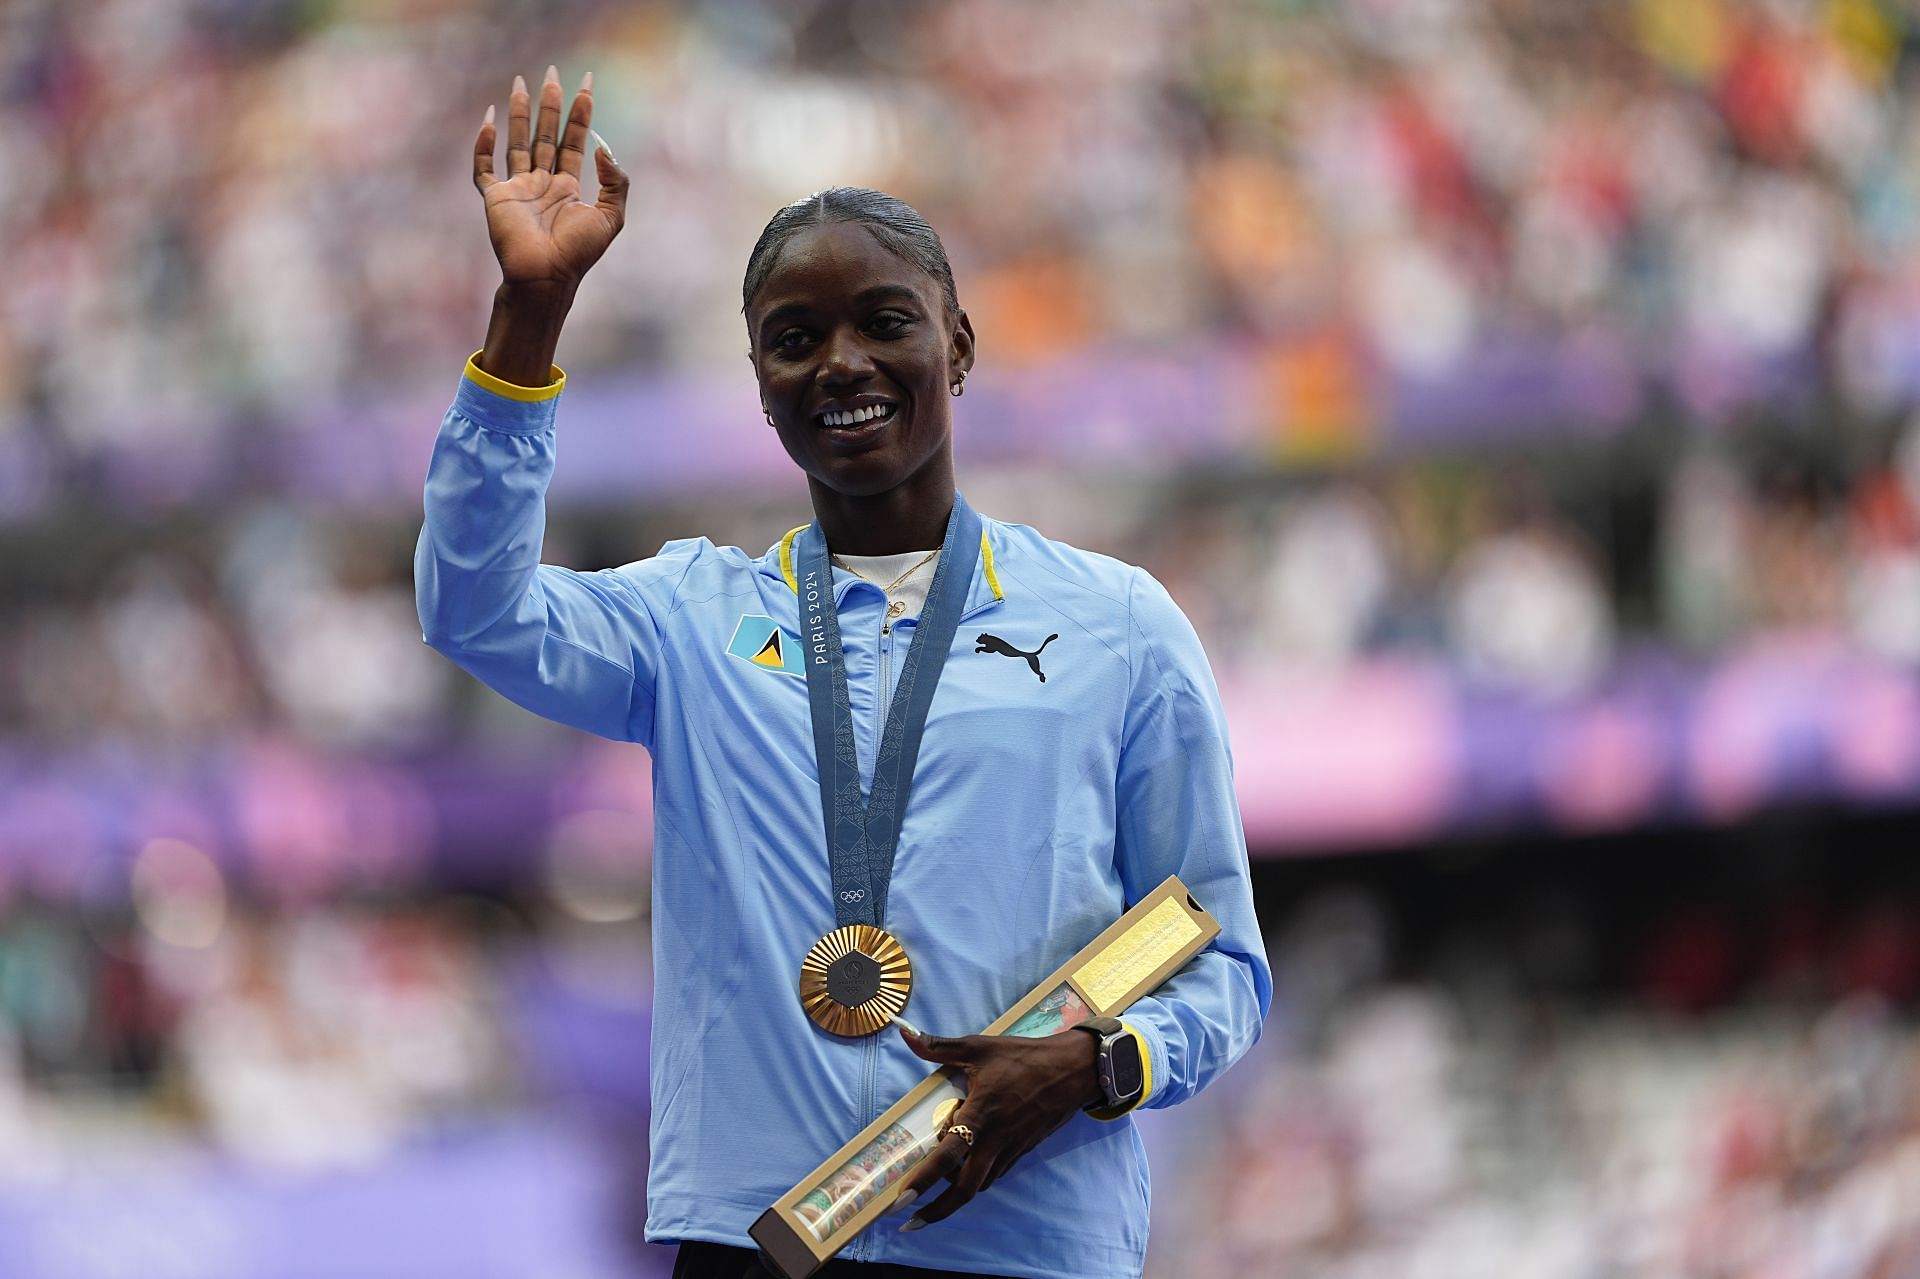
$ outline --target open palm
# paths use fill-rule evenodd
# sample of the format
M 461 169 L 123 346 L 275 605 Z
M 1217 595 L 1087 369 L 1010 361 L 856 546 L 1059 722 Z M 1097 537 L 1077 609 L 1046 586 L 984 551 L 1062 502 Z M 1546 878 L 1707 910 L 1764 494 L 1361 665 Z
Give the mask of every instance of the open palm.
M 580 201 L 580 172 L 590 134 L 592 104 L 590 72 L 575 97 L 562 136 L 559 129 L 562 94 L 556 71 L 550 67 L 541 88 L 537 121 L 530 121 L 530 98 L 523 79 L 517 76 L 510 96 L 507 158 L 509 177 L 503 179 L 494 171 L 496 128 L 491 107 L 475 141 L 473 171 L 475 187 L 482 193 L 491 241 L 507 286 L 572 286 L 598 261 L 623 225 L 629 181 L 603 145 L 594 151 L 600 190 L 596 204 Z

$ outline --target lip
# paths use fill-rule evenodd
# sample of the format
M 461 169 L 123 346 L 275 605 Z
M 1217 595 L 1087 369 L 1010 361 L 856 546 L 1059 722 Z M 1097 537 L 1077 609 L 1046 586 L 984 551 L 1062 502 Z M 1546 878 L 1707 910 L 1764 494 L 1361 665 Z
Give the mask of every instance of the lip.
M 857 455 L 882 446 L 891 429 L 904 418 L 905 405 L 889 395 L 865 394 L 827 401 L 816 407 L 811 417 L 813 428 L 824 440 L 827 453 L 839 456 Z M 831 427 L 824 425 L 820 418 L 827 413 L 848 412 L 882 405 L 891 410 L 882 416 L 855 425 Z
M 846 427 L 816 427 L 825 438 L 829 449 L 835 453 L 842 454 L 862 452 L 876 445 L 899 419 L 901 415 L 897 408 L 895 412 L 889 416 Z

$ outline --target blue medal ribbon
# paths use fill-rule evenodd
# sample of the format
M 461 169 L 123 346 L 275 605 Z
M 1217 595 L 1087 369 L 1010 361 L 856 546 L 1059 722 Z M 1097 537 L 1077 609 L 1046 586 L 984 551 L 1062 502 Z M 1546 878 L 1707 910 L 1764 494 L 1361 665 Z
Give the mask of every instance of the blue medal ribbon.
M 849 696 L 827 545 L 817 519 L 795 538 L 806 674 L 837 923 L 882 925 L 897 843 L 930 704 L 957 631 L 981 543 L 982 520 L 957 493 L 920 623 L 890 702 L 877 753 L 869 800 L 862 797 Z

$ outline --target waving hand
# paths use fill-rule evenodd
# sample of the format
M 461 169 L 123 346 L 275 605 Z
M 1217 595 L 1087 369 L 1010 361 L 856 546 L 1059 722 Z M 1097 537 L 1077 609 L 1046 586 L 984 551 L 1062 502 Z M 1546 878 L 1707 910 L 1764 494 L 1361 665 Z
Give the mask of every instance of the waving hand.
M 630 181 L 603 144 L 595 148 L 594 158 L 600 189 L 596 204 L 580 200 L 580 172 L 590 135 L 592 108 L 592 74 L 586 74 L 560 134 L 562 95 L 557 70 L 550 66 L 541 86 L 537 120 L 530 118 L 531 102 L 523 78 L 516 76 L 509 100 L 507 161 L 509 177 L 501 178 L 495 171 L 496 124 L 491 106 L 473 145 L 473 181 L 483 196 L 490 238 L 508 290 L 538 290 L 547 286 L 570 291 L 602 255 L 623 225 Z

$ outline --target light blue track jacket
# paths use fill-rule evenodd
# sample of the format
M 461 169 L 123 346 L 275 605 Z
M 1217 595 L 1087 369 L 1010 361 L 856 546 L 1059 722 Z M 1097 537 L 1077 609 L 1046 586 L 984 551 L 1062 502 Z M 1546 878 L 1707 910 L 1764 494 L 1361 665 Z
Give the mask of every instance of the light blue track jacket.
M 846 1042 L 816 1029 L 795 997 L 801 957 L 835 923 L 798 623 L 791 535 L 759 557 L 701 539 L 669 542 L 656 557 L 593 573 L 540 564 L 545 491 L 554 466 L 560 381 L 543 392 L 500 384 L 470 363 L 434 445 L 414 572 L 425 640 L 503 695 L 545 717 L 649 749 L 654 773 L 653 935 L 655 974 L 648 1238 L 752 1245 L 746 1231 L 758 1214 L 931 1070 L 890 1032 Z M 1218 692 L 1195 632 L 1164 589 L 1144 571 L 985 517 L 985 546 L 930 714 L 901 831 L 885 923 L 910 953 L 915 980 L 907 1015 L 931 1035 L 975 1034 L 1168 875 L 1177 874 L 1224 928 L 1204 953 L 1124 1017 L 1146 1042 L 1152 1108 L 1190 1098 L 1255 1042 L 1271 999 Z M 1149 1170 L 1131 1118 L 1105 1122 L 1078 1115 L 954 1217 L 906 1235 L 887 1217 L 841 1252 L 845 1258 L 1008 1275 L 1113 1279 L 1140 1274 L 1148 1235 Z M 862 773 L 869 779 L 885 706 L 915 628 L 911 618 L 883 630 L 885 601 L 877 586 L 840 571 L 834 580 Z M 989 634 L 1038 659 L 980 650 Z

